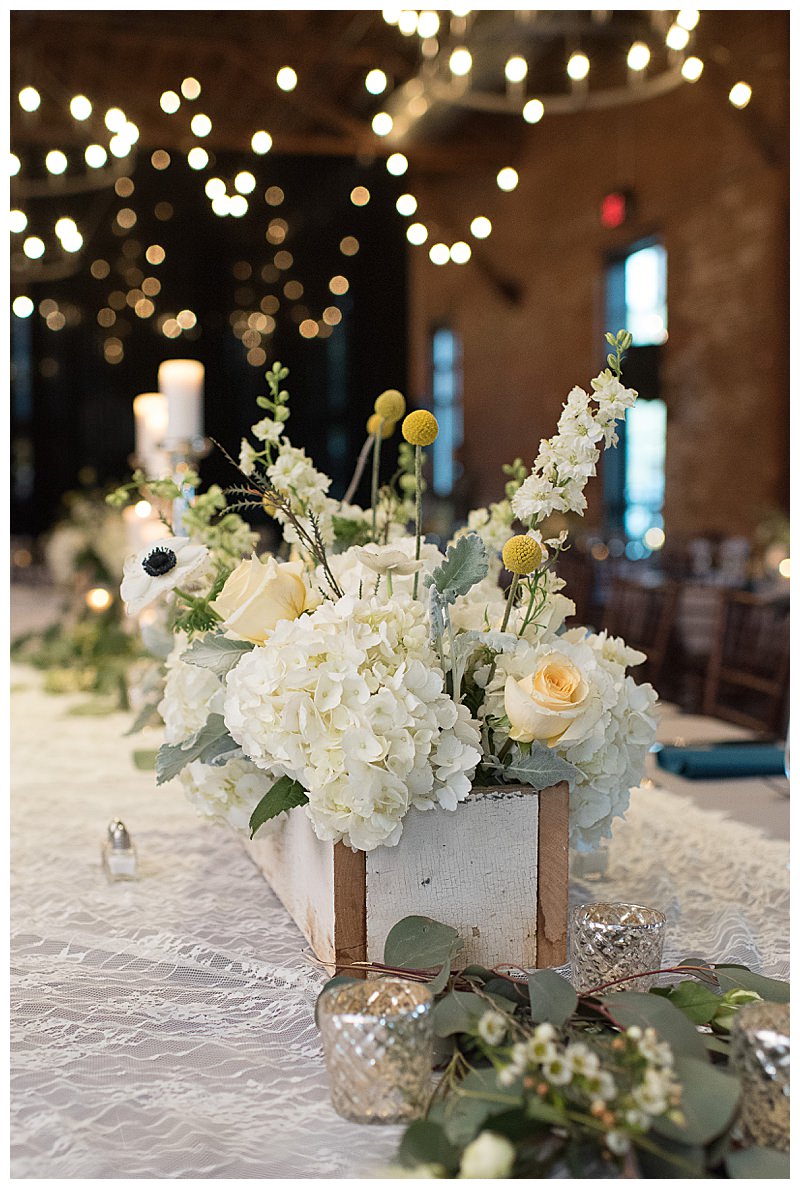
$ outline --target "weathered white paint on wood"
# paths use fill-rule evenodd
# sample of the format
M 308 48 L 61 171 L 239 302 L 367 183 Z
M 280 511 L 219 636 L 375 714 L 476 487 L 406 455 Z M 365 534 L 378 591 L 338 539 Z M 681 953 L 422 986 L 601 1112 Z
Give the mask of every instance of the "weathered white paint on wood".
M 426 915 L 456 928 L 467 943 L 458 961 L 493 966 L 503 961 L 532 966 L 536 964 L 537 890 L 539 797 L 530 791 L 504 792 L 475 792 L 454 812 L 438 809 L 422 812 L 413 809 L 405 819 L 402 838 L 397 847 L 376 849 L 366 855 L 367 951 L 371 959 L 382 959 L 384 941 L 392 925 L 407 915 Z
M 253 840 L 246 842 L 249 853 L 322 962 L 335 964 L 334 869 L 334 846 L 317 839 L 307 817 L 300 808 L 283 815 Z

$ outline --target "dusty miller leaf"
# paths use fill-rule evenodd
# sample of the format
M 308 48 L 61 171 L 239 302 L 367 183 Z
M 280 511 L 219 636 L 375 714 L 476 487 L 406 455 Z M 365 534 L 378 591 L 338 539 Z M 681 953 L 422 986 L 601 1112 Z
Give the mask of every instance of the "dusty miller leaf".
M 503 780 L 508 783 L 524 783 L 540 791 L 566 780 L 571 788 L 580 774 L 580 770 L 542 742 L 536 741 L 531 744 L 530 754 L 513 759 L 503 767 L 501 775 Z
M 222 679 L 234 667 L 245 653 L 250 651 L 255 647 L 251 642 L 234 640 L 219 633 L 211 633 L 194 641 L 182 655 L 181 659 L 186 662 L 210 670 Z
M 485 546 L 481 538 L 474 532 L 462 536 L 455 544 L 448 547 L 445 560 L 424 579 L 427 586 L 434 585 L 440 594 L 445 605 L 453 603 L 456 598 L 467 593 L 473 585 L 482 580 L 488 574 L 488 560 Z
M 238 746 L 229 734 L 222 715 L 210 714 L 203 728 L 179 744 L 163 744 L 159 750 L 156 763 L 157 784 L 161 785 L 171 780 L 189 763 L 198 760 L 204 763 L 225 762 L 219 757 L 238 750 Z

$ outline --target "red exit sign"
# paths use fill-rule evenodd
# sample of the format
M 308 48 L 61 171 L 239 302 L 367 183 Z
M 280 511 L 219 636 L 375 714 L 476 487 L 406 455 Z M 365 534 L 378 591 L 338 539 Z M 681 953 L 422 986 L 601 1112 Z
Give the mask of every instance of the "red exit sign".
M 608 194 L 603 198 L 600 211 L 602 225 L 606 228 L 611 229 L 619 228 L 625 223 L 630 213 L 631 201 L 631 195 L 625 191 L 615 191 Z

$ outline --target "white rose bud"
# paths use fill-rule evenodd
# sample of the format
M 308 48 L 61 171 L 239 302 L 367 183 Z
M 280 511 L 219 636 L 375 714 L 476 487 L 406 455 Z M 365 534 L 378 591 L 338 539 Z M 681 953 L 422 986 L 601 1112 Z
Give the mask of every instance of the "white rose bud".
M 462 1154 L 459 1175 L 460 1179 L 484 1178 L 501 1179 L 509 1178 L 515 1157 L 514 1145 L 506 1138 L 489 1131 L 484 1131 L 471 1143 L 467 1146 Z
M 303 565 L 299 562 L 279 563 L 271 556 L 264 562 L 255 556 L 240 563 L 228 578 L 222 590 L 210 606 L 221 616 L 226 632 L 236 639 L 262 644 L 279 621 L 295 619 L 310 606 L 310 595 L 303 579 Z
M 583 711 L 590 687 L 578 669 L 566 656 L 553 652 L 542 658 L 535 671 L 519 681 L 509 676 L 505 687 L 505 711 L 511 725 L 510 737 L 519 742 L 531 742 L 535 740 L 555 742 Z

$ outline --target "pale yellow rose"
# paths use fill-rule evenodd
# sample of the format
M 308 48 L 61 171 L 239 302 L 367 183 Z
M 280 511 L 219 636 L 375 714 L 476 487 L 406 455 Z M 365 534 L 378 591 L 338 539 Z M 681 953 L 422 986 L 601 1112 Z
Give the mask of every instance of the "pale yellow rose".
M 535 671 L 519 681 L 508 676 L 505 688 L 505 711 L 511 725 L 510 737 L 519 742 L 544 741 L 554 743 L 584 710 L 589 687 L 579 670 L 566 656 L 553 652 L 542 658 Z
M 271 555 L 265 562 L 255 557 L 240 563 L 228 578 L 222 590 L 211 605 L 222 618 L 226 632 L 234 638 L 262 644 L 280 620 L 293 620 L 312 605 L 307 587 L 303 579 L 303 566 L 301 562 L 278 563 Z

